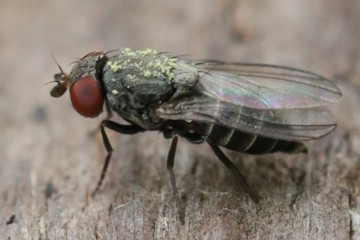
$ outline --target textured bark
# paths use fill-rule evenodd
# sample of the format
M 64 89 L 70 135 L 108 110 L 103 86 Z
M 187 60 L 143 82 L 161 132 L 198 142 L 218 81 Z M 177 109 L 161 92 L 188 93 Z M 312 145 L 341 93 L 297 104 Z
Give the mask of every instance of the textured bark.
M 0 10 L 0 69 L 1 73 L 0 86 L 0 239 L 270 239 L 360 239 L 360 110 L 360 50 L 360 2 L 356 0 L 340 1 L 336 0 L 272 1 L 233 0 L 221 1 L 212 0 L 192 1 L 88 1 L 83 3 L 65 0 L 34 5 L 29 1 L 4 1 Z M 170 142 L 155 132 L 126 136 L 107 131 L 115 151 L 104 183 L 99 193 L 92 199 L 91 194 L 98 179 L 106 153 L 99 133 L 91 136 L 90 132 L 96 128 L 101 119 L 84 119 L 71 109 L 67 95 L 60 99 L 53 99 L 48 94 L 52 86 L 43 84 L 51 80 L 57 69 L 51 57 L 51 51 L 63 67 L 69 72 L 68 63 L 90 51 L 119 49 L 123 47 L 142 48 L 147 47 L 179 54 L 189 54 L 198 58 L 213 58 L 229 61 L 259 62 L 294 66 L 314 71 L 334 80 L 344 93 L 343 101 L 331 107 L 339 123 L 338 129 L 325 139 L 308 143 L 309 154 L 292 155 L 276 154 L 256 157 L 225 151 L 242 171 L 251 186 L 261 197 L 259 204 L 254 204 L 235 179 L 221 164 L 206 145 L 191 145 L 180 138 L 176 157 L 175 174 L 185 208 L 185 223 L 181 224 L 178 218 L 165 161 Z

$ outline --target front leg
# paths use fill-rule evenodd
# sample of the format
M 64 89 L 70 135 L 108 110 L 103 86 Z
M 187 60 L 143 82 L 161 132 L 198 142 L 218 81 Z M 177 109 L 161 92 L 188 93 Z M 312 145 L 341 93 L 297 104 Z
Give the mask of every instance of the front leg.
M 113 150 L 109 140 L 105 131 L 105 128 L 107 128 L 122 134 L 132 135 L 144 131 L 144 129 L 136 125 L 126 125 L 120 124 L 110 120 L 103 120 L 101 123 L 100 128 L 103 141 L 104 145 L 106 149 L 107 153 L 101 174 L 100 178 L 94 191 L 92 194 L 94 196 L 97 192 L 101 186 L 106 174 L 107 169 L 110 161 Z

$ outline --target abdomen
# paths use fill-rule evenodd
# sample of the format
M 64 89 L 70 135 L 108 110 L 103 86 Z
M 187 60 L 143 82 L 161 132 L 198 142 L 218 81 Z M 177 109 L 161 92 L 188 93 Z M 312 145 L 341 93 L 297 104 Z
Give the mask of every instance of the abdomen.
M 246 133 L 230 128 L 214 124 L 194 122 L 174 121 L 172 124 L 178 134 L 186 138 L 191 142 L 197 142 L 197 138 L 201 136 L 208 139 L 214 143 L 225 148 L 236 151 L 251 154 L 262 154 L 278 152 L 297 153 L 302 152 L 306 152 L 306 148 L 304 144 L 300 142 L 287 141 L 274 139 L 253 134 Z

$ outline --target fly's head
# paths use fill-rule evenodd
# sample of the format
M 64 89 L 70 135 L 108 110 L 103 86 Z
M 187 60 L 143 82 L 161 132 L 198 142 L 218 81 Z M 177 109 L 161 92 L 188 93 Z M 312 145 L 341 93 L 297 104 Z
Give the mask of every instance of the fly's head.
M 69 88 L 71 102 L 76 111 L 84 117 L 97 117 L 102 111 L 105 99 L 105 95 L 102 80 L 102 69 L 107 60 L 105 53 L 101 52 L 91 52 L 76 62 L 70 73 L 70 74 L 65 73 L 59 65 L 60 72 L 54 75 L 54 82 L 58 83 L 53 88 L 50 93 L 51 96 L 56 98 L 62 96 Z

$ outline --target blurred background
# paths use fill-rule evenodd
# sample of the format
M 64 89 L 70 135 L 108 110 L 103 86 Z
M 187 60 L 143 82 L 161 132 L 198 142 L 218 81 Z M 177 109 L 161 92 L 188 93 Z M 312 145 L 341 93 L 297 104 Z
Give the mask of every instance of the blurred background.
M 100 123 L 101 119 L 84 119 L 73 110 L 67 94 L 59 99 L 50 98 L 49 92 L 53 84 L 46 85 L 58 71 L 53 55 L 66 72 L 71 71 L 70 63 L 92 51 L 106 51 L 129 47 L 134 49 L 151 48 L 161 51 L 187 55 L 195 58 L 223 60 L 233 62 L 256 62 L 291 66 L 315 72 L 333 80 L 346 92 L 344 100 L 333 109 L 340 123 L 339 132 L 355 132 L 359 130 L 359 115 L 358 111 L 360 80 L 360 1 L 313 0 L 200 0 L 196 1 L 186 0 L 179 1 L 163 0 L 154 1 L 138 0 L 72 1 L 68 0 L 58 1 L 0 1 L 0 184 L 1 224 L 16 212 L 18 216 L 32 214 L 41 204 L 30 202 L 29 194 L 34 198 L 53 185 L 58 194 L 67 189 L 75 196 L 71 201 L 81 200 L 93 187 L 98 176 L 105 153 L 99 136 L 89 137 L 88 133 Z M 112 162 L 115 169 L 107 177 L 105 185 L 117 187 L 118 182 L 129 183 L 135 180 L 140 172 L 144 178 L 151 177 L 148 183 L 144 183 L 145 192 L 151 191 L 154 178 L 161 173 L 161 185 L 168 184 L 164 161 L 169 144 L 157 133 L 133 138 L 110 133 L 116 153 Z M 185 166 L 193 156 L 208 157 L 208 149 L 200 147 L 196 156 L 194 147 L 183 143 L 179 150 L 178 175 L 186 177 L 190 169 Z M 124 156 L 130 158 L 159 158 L 158 162 L 148 164 L 157 166 L 152 170 L 134 167 L 129 159 L 119 163 Z M 200 164 L 222 168 L 215 160 L 210 163 L 202 160 Z M 139 153 L 135 153 L 139 146 L 147 146 Z M 227 171 L 219 170 L 218 179 Z M 19 221 L 30 229 L 29 222 L 23 223 L 20 217 Z M 85 186 L 79 186 L 79 181 Z

